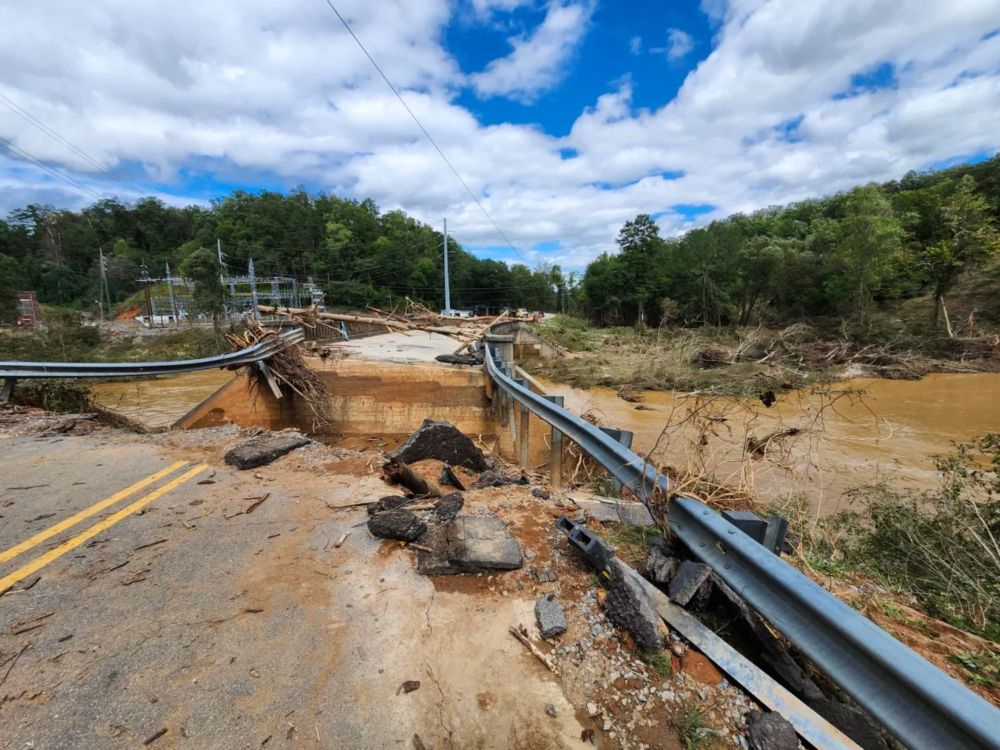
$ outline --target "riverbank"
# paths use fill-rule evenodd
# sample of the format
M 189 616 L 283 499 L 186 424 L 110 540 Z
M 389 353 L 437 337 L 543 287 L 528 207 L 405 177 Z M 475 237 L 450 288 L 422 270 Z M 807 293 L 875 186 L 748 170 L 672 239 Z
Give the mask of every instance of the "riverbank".
M 704 391 L 730 395 L 760 395 L 768 391 L 789 390 L 850 378 L 917 379 L 929 373 L 1000 372 L 1000 335 L 982 334 L 953 339 L 911 335 L 897 331 L 865 342 L 825 333 L 808 324 L 797 324 L 781 329 L 692 329 L 594 328 L 579 319 L 563 316 L 548 317 L 536 330 L 542 338 L 566 351 L 564 357 L 530 363 L 529 372 L 582 389 L 597 386 L 617 388 L 627 401 L 633 391 L 650 390 Z

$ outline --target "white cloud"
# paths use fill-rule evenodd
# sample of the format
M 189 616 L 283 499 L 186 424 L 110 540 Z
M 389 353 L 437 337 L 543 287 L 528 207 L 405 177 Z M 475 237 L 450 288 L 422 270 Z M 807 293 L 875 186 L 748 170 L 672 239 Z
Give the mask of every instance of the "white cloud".
M 680 29 L 672 28 L 668 30 L 668 39 L 666 48 L 662 49 L 670 60 L 678 60 L 684 57 L 692 51 L 694 47 L 694 38 L 688 33 Z
M 594 7 L 593 2 L 568 2 L 553 0 L 548 7 L 544 20 L 530 35 L 515 37 L 509 40 L 513 50 L 507 56 L 493 60 L 484 71 L 470 76 L 469 81 L 479 95 L 485 97 L 502 95 L 526 103 L 531 103 L 543 92 L 551 88 L 560 81 L 573 54 L 587 30 Z
M 642 40 L 641 36 L 636 35 L 632 36 L 629 42 L 629 49 L 631 54 L 635 55 L 639 54 L 642 50 Z
M 904 15 L 894 0 L 853 0 L 824 4 L 785 0 L 736 0 L 717 7 L 718 26 L 711 51 L 689 75 L 675 99 L 660 108 L 636 110 L 628 82 L 598 94 L 564 137 L 549 136 L 538 127 L 509 124 L 485 126 L 456 101 L 468 78 L 440 42 L 457 9 L 445 0 L 341 1 L 337 5 L 483 203 L 526 256 L 578 268 L 603 250 L 612 249 L 620 223 L 640 212 L 655 214 L 666 232 L 678 232 L 692 225 L 677 204 L 709 204 L 718 208 L 700 220 L 829 193 L 871 180 L 889 179 L 951 157 L 1000 149 L 1000 35 L 982 39 L 1000 25 L 1000 6 L 993 0 L 913 0 Z M 309 184 L 359 197 L 371 196 L 385 209 L 400 207 L 430 223 L 447 214 L 458 239 L 471 247 L 502 245 L 494 229 L 443 164 L 323 2 L 246 0 L 237 7 L 223 0 L 176 0 L 168 7 L 150 0 L 0 4 L 0 92 L 94 157 L 129 172 L 129 180 L 160 193 L 184 193 L 183 171 L 214 169 L 233 184 Z M 0 104 L 0 137 L 72 175 L 98 194 L 135 195 L 106 178 L 83 159 Z M 33 201 L 78 207 L 94 197 L 4 153 L 0 146 L 0 212 Z M 539 91 L 559 80 L 576 41 L 568 53 L 541 55 L 516 48 L 496 74 L 514 92 Z M 894 85 L 855 92 L 851 76 L 885 63 L 894 66 Z M 560 251 L 540 253 L 530 248 L 542 242 L 560 242 Z M 576 7 L 558 3 L 546 15 Z M 561 40 L 577 33 L 563 23 Z M 541 32 L 541 26 L 520 44 L 529 45 Z

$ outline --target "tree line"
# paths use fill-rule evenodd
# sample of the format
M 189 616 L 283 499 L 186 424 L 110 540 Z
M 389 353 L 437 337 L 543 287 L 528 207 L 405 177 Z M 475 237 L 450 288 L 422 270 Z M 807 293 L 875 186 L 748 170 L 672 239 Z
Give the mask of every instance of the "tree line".
M 910 172 L 899 180 L 880 185 L 869 184 L 835 196 L 733 216 L 690 231 L 678 238 L 662 238 L 651 216 L 641 214 L 624 225 L 617 238 L 619 252 L 603 254 L 588 266 L 578 293 L 580 308 L 594 323 L 605 325 L 668 323 L 717 326 L 785 323 L 806 319 L 838 318 L 864 330 L 872 314 L 891 304 L 920 295 L 933 297 L 932 324 L 952 336 L 946 299 L 963 273 L 976 269 L 996 274 L 996 266 L 988 260 L 1000 251 L 1000 159 L 999 155 L 981 163 L 922 173 Z
M 131 204 L 115 199 L 101 200 L 77 212 L 34 204 L 12 211 L 0 224 L 0 322 L 13 316 L 17 290 L 36 290 L 42 303 L 84 310 L 97 309 L 101 295 L 100 257 L 103 253 L 112 305 L 119 304 L 140 290 L 143 270 L 153 277 L 164 277 L 168 263 L 174 275 L 186 274 L 207 283 L 220 272 L 215 243 L 220 240 L 229 271 L 244 274 L 252 257 L 257 276 L 280 275 L 314 279 L 325 290 L 327 305 L 349 308 L 392 305 L 407 296 L 435 307 L 443 305 L 443 234 L 398 210 L 382 212 L 372 200 L 357 201 L 330 195 L 314 196 L 299 188 L 287 193 L 238 191 L 207 206 L 170 207 L 152 196 Z M 566 306 L 572 281 L 556 266 L 543 265 L 533 270 L 524 265 L 477 258 L 452 238 L 448 239 L 452 307 L 497 310 L 503 307 L 554 310 Z M 209 313 L 217 302 L 215 291 L 206 287 L 201 301 Z

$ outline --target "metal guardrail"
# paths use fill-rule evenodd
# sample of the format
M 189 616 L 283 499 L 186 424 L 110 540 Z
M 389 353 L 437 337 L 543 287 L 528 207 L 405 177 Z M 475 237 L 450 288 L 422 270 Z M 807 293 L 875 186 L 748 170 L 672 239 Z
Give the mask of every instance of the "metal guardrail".
M 670 530 L 730 586 L 901 742 L 915 750 L 929 748 L 1000 748 L 1000 711 L 947 675 L 694 498 L 671 499 L 667 516 Z M 486 343 L 485 369 L 501 392 L 570 438 L 646 503 L 655 488 L 667 492 L 670 482 L 655 467 L 587 422 L 515 382 Z
M 167 375 L 219 368 L 241 366 L 265 360 L 287 347 L 304 340 L 304 331 L 300 328 L 295 328 L 241 350 L 212 357 L 163 362 L 113 363 L 20 362 L 16 361 L 0 362 L 0 379 L 55 378 L 101 378 Z

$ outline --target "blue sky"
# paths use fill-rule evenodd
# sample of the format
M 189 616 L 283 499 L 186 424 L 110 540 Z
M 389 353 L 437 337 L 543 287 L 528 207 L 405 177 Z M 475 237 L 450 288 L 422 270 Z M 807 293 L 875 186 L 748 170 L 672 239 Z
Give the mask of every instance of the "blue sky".
M 620 224 L 641 212 L 652 214 L 666 235 L 733 213 L 818 196 L 919 170 L 986 158 L 1000 150 L 1000 4 L 993 0 L 907 0 L 847 0 L 821 4 L 792 0 L 712 0 L 665 2 L 582 0 L 334 0 L 337 6 L 491 216 L 517 248 L 511 249 L 435 152 L 323 0 L 175 0 L 168 5 L 154 0 L 51 1 L 0 5 L 0 213 L 32 201 L 74 208 L 112 194 L 128 201 L 151 192 L 170 204 L 205 203 L 234 189 L 331 191 L 401 209 L 435 226 L 445 214 L 455 237 L 479 256 L 582 268 L 600 252 L 612 250 Z

